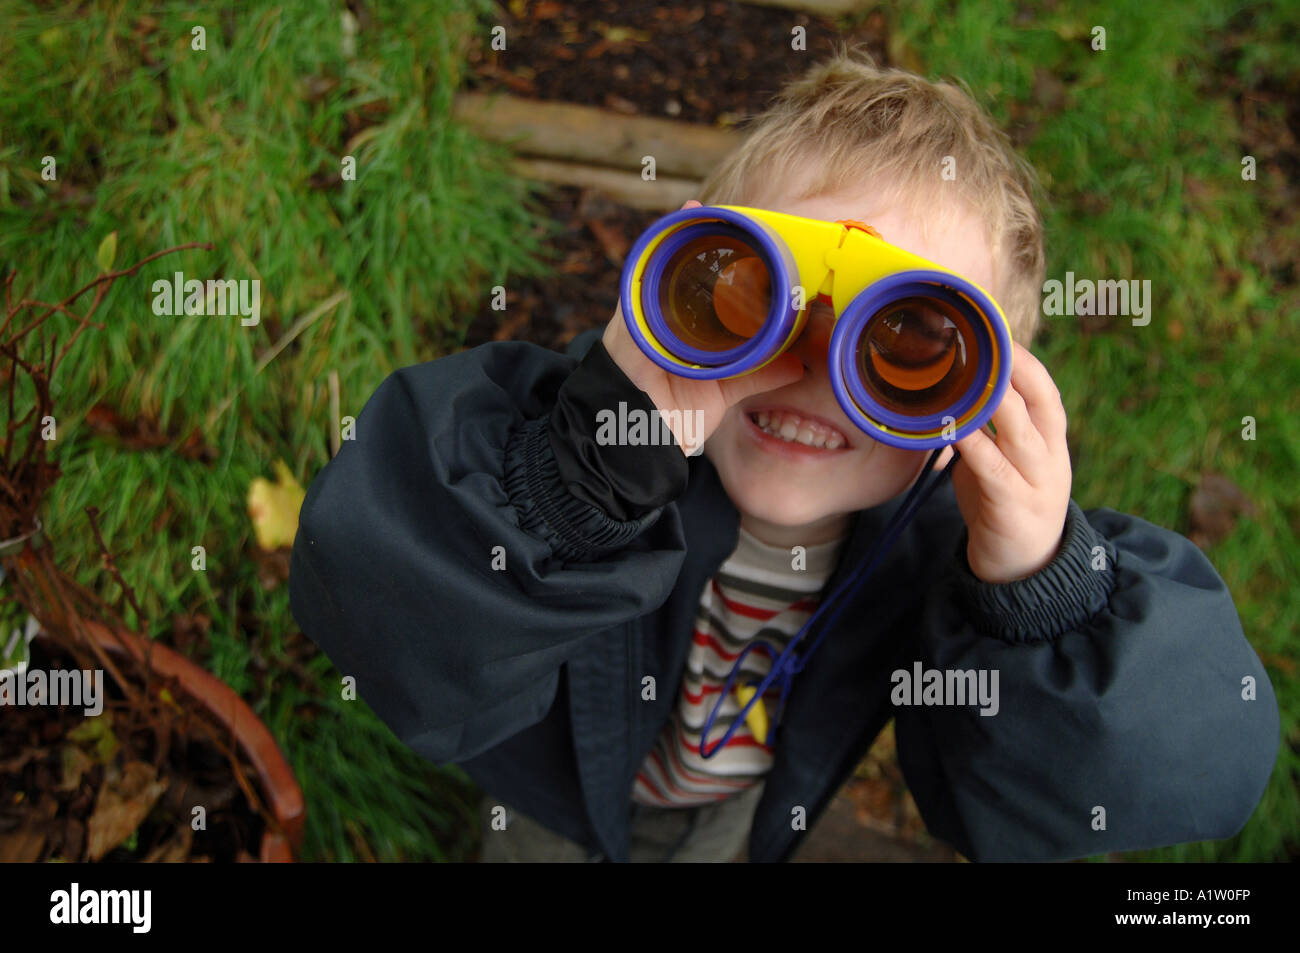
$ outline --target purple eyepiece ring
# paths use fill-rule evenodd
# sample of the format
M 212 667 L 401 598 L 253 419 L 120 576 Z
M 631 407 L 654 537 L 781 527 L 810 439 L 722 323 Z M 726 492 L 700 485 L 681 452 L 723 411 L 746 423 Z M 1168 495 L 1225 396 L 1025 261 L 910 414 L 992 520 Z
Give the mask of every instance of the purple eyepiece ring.
M 799 312 L 792 307 L 791 276 L 797 277 L 793 260 L 785 246 L 764 224 L 728 208 L 707 207 L 679 210 L 657 220 L 641 237 L 629 252 L 621 277 L 621 303 L 625 324 L 641 351 L 658 366 L 679 377 L 706 380 L 738 377 L 763 365 L 777 353 L 795 325 Z M 659 280 L 672 255 L 690 241 L 709 234 L 726 235 L 746 243 L 761 257 L 772 281 L 771 306 L 758 334 L 738 347 L 719 352 L 698 349 L 681 340 L 670 330 L 657 300 Z M 634 282 L 637 265 L 648 246 L 667 229 L 694 220 L 700 224 L 681 228 L 664 238 L 648 260 L 637 299 Z M 689 366 L 675 362 L 661 354 L 646 337 L 636 321 L 631 302 L 638 299 L 646 321 L 660 345 L 681 360 L 698 366 Z
M 950 273 L 928 270 L 912 270 L 891 275 L 872 284 L 851 301 L 835 324 L 829 347 L 829 369 L 832 388 L 841 407 L 857 427 L 879 442 L 905 449 L 935 449 L 959 440 L 983 426 L 998 406 L 1009 383 L 1011 340 L 1005 322 L 988 319 L 999 312 L 990 298 L 973 285 Z M 909 415 L 890 410 L 870 395 L 856 368 L 856 353 L 859 341 L 874 317 L 891 303 L 909 297 L 931 297 L 943 300 L 962 314 L 978 340 L 979 359 L 973 384 L 951 405 L 929 415 Z M 946 417 L 958 421 L 982 400 L 982 409 L 954 430 L 953 435 L 909 436 L 943 428 Z M 993 350 L 1007 357 L 998 362 L 997 379 L 990 382 Z

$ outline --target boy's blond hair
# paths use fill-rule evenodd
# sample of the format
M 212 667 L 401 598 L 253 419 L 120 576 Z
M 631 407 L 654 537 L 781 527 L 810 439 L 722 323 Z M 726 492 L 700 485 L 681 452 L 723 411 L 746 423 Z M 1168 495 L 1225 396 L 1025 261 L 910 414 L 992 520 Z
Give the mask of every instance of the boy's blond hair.
M 1035 201 L 1039 186 L 1031 166 L 1016 153 L 1010 141 L 964 88 L 930 81 L 904 70 L 879 68 L 862 52 L 843 50 L 784 87 L 767 110 L 755 119 L 745 142 L 713 171 L 702 187 L 700 200 L 706 204 L 755 204 L 775 187 L 797 188 L 796 199 L 822 196 L 869 183 L 934 220 L 933 197 L 950 189 L 987 224 L 994 265 L 994 295 L 1006 315 L 1014 339 L 1028 345 L 1037 324 L 1045 266 L 1042 223 Z M 943 178 L 943 169 L 951 168 L 956 178 Z

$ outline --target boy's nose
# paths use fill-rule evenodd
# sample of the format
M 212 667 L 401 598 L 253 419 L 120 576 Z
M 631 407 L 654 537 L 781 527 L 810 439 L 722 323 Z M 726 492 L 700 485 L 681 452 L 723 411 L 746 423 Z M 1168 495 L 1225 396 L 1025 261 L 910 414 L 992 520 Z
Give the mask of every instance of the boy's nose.
M 790 352 L 799 358 L 809 372 L 825 372 L 828 358 L 829 346 L 834 326 L 834 315 L 831 306 L 823 301 L 817 300 L 810 305 L 807 322 L 801 335 L 791 347 Z

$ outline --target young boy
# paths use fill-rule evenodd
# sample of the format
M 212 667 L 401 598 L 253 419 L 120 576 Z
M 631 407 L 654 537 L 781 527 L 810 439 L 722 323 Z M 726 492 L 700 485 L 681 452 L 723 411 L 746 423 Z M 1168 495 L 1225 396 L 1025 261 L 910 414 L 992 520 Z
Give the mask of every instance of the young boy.
M 1178 534 L 1103 508 L 1086 514 L 1072 501 L 1065 412 L 1049 373 L 1024 347 L 1015 346 L 1012 380 L 993 425 L 956 443 L 961 458 L 792 682 L 771 747 L 759 721 L 744 719 L 729 744 L 702 758 L 702 728 L 738 655 L 756 637 L 781 649 L 842 580 L 852 577 L 928 456 L 876 442 L 846 419 L 827 382 L 825 343 L 832 316 L 818 303 L 797 346 L 763 370 L 733 381 L 695 382 L 665 374 L 638 351 L 617 313 L 596 342 L 584 335 L 573 358 L 522 343 L 494 343 L 393 373 L 368 401 L 351 441 L 310 485 L 293 554 L 290 604 L 297 620 L 398 736 L 430 761 L 459 763 L 484 790 L 484 859 L 659 860 L 787 860 L 892 716 L 902 770 L 929 829 L 972 860 L 1053 860 L 1230 836 L 1245 824 L 1267 783 L 1280 744 L 1277 705 L 1263 666 L 1243 636 L 1228 590 L 1201 552 Z M 1040 220 L 1031 198 L 1032 176 L 985 114 L 959 89 L 841 55 L 789 86 L 702 190 L 702 201 L 872 224 L 885 240 L 968 277 L 997 297 L 1019 342 L 1032 339 L 1044 270 Z M 680 445 L 609 446 L 596 439 L 598 413 L 629 409 L 703 412 L 705 453 L 688 457 Z M 978 672 L 980 693 L 962 704 L 903 688 L 904 675 Z M 727 697 L 704 747 L 712 748 L 740 711 L 742 698 Z M 744 671 L 767 673 L 772 655 L 751 650 Z

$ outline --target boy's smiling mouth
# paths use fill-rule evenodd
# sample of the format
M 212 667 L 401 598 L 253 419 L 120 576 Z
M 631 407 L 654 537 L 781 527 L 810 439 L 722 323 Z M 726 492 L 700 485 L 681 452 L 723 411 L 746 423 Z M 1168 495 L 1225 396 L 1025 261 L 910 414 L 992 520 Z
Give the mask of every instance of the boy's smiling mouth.
M 745 412 L 752 433 L 767 447 L 804 453 L 823 454 L 851 449 L 851 444 L 843 431 L 821 418 L 786 407 L 766 407 Z

